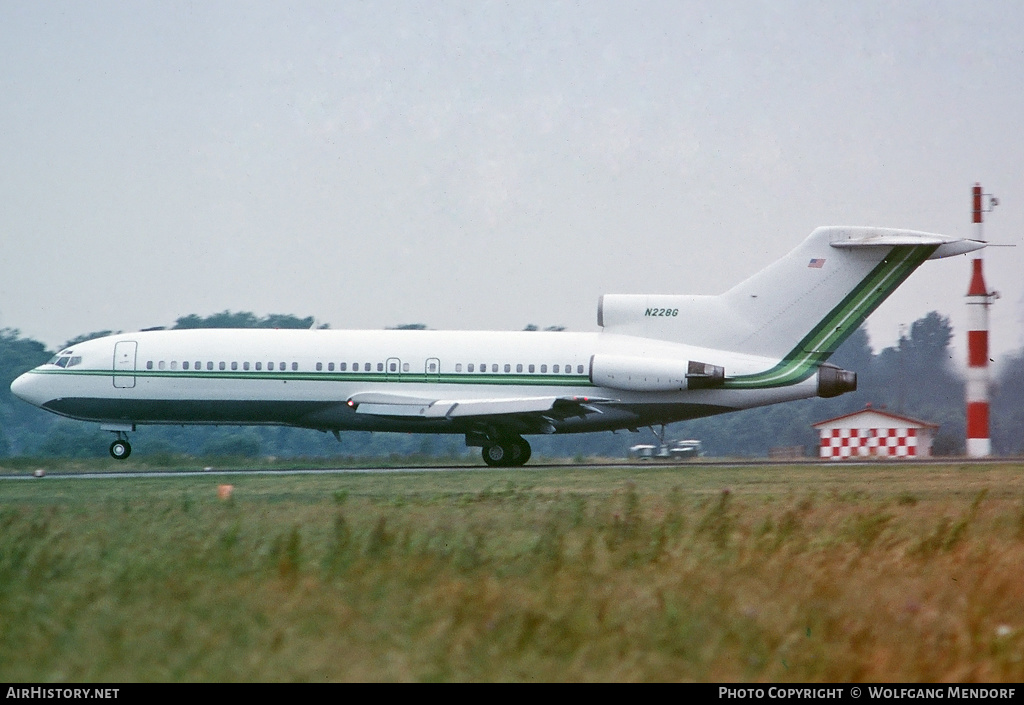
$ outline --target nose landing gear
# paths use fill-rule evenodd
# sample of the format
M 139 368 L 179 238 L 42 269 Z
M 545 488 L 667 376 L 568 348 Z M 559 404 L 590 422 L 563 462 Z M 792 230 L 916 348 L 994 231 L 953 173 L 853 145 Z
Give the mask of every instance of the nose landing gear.
M 131 446 L 127 439 L 121 439 L 119 438 L 111 443 L 109 450 L 111 456 L 118 460 L 123 460 L 129 457 L 131 450 Z
M 127 432 L 135 430 L 135 424 L 104 424 L 100 426 L 101 430 L 113 432 L 117 438 L 111 444 L 109 448 L 110 455 L 117 460 L 123 460 L 129 457 L 131 453 L 131 446 L 128 441 Z

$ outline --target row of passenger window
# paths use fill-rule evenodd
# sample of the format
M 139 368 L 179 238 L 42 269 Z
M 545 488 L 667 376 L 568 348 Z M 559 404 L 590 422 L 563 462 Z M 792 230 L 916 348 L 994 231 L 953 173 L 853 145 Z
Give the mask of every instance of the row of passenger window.
M 233 361 L 229 363 L 223 361 L 216 363 L 208 360 L 205 364 L 205 370 L 236 370 L 248 371 L 252 369 L 259 372 L 264 370 L 264 363 L 260 362 L 251 363 Z M 172 370 L 179 370 L 178 360 L 169 362 L 163 361 L 147 361 L 145 369 Z M 289 364 L 285 362 L 276 363 L 272 361 L 265 363 L 265 371 L 285 371 L 289 370 Z M 180 370 L 203 370 L 203 361 L 197 361 L 193 364 L 189 361 L 180 362 Z M 354 372 L 362 371 L 371 372 L 374 368 L 373 363 L 352 363 L 350 369 Z M 348 363 L 342 362 L 337 365 L 337 369 L 343 372 L 348 371 L 349 367 Z M 385 370 L 385 364 L 379 361 L 376 365 L 376 371 L 381 372 Z M 290 371 L 298 371 L 298 362 L 290 362 Z M 389 372 L 397 372 L 397 363 L 391 362 Z M 326 365 L 328 371 L 335 371 L 335 363 L 331 362 Z M 323 371 L 324 363 L 317 362 L 316 371 Z M 409 363 L 402 364 L 402 372 L 409 372 Z
M 249 362 L 238 362 L 234 361 L 229 363 L 223 361 L 216 363 L 208 360 L 205 364 L 205 369 L 209 371 L 230 369 L 247 371 L 253 369 L 261 372 L 264 368 L 262 362 L 255 362 L 252 369 Z M 162 369 L 178 370 L 179 361 L 172 361 L 168 363 L 164 361 L 147 361 L 146 370 Z M 189 361 L 184 361 L 180 363 L 181 370 L 203 370 L 203 361 L 197 361 L 193 364 Z M 277 369 L 283 371 L 288 370 L 288 362 L 266 362 L 266 371 L 275 371 L 275 364 Z M 289 367 L 293 371 L 298 371 L 298 362 L 292 362 Z
M 525 365 L 520 363 L 515 365 L 515 372 L 518 373 L 537 373 L 537 366 L 534 364 Z M 499 369 L 499 364 L 490 363 L 490 372 L 497 373 L 501 369 L 506 373 L 512 373 L 512 364 L 506 363 Z M 573 365 L 569 364 L 564 365 L 564 372 L 560 372 L 560 365 L 556 364 L 551 366 L 551 372 L 554 374 L 572 374 Z M 488 363 L 480 363 L 478 369 L 479 373 L 488 373 Z M 466 372 L 471 373 L 477 371 L 473 362 L 466 365 Z M 548 364 L 541 364 L 539 367 L 539 373 L 544 374 L 548 373 Z M 584 374 L 584 365 L 576 365 L 576 374 Z M 457 363 L 455 366 L 455 372 L 462 372 L 463 368 L 462 363 Z
M 533 364 L 525 365 L 520 363 L 515 365 L 515 372 L 520 373 L 536 373 L 538 366 Z M 488 363 L 481 363 L 478 367 L 473 363 L 467 363 L 466 371 L 472 373 L 478 371 L 483 374 L 488 372 Z M 511 373 L 513 365 L 506 363 L 502 366 L 496 363 L 490 363 L 490 372 L 497 373 L 502 370 L 506 373 Z M 393 373 L 398 372 L 398 361 L 389 361 L 387 371 Z M 438 372 L 436 360 L 430 360 L 426 371 L 433 373 Z M 538 367 L 541 374 L 548 374 L 548 364 L 543 364 Z M 347 371 L 347 363 L 338 363 L 337 370 L 341 372 Z M 402 372 L 407 374 L 410 370 L 410 364 L 405 361 L 402 365 Z M 564 374 L 572 374 L 572 365 L 567 363 L 564 367 Z M 551 365 L 552 374 L 560 374 L 560 365 Z M 381 372 L 385 370 L 385 363 L 376 363 L 376 371 Z M 460 374 L 463 370 L 463 363 L 456 363 L 455 372 Z M 335 363 L 326 363 L 326 371 L 335 371 Z M 576 365 L 576 374 L 584 374 L 584 365 Z M 362 370 L 367 372 L 372 371 L 371 363 L 364 363 Z M 324 363 L 317 362 L 316 371 L 323 371 Z M 359 372 L 359 363 L 352 363 L 352 371 Z
M 204 368 L 209 371 L 220 370 L 264 371 L 264 363 L 236 362 L 219 362 L 207 361 Z M 465 365 L 466 372 L 497 373 L 501 370 L 505 373 L 511 373 L 513 368 L 512 364 L 484 363 L 469 363 Z M 351 366 L 351 372 L 360 372 L 385 371 L 385 363 L 381 362 L 374 364 L 369 362 L 363 363 L 353 362 Z M 515 365 L 515 373 L 536 373 L 547 374 L 549 365 L 545 364 L 540 365 L 519 363 Z M 179 370 L 178 361 L 147 361 L 146 370 Z M 349 363 L 320 362 L 316 364 L 316 371 L 332 371 L 349 372 Z M 184 361 L 180 363 L 180 370 L 204 370 L 203 361 Z M 551 368 L 551 374 L 573 374 L 573 365 L 568 364 L 561 366 L 555 363 Z M 288 371 L 289 363 L 281 362 L 277 363 L 270 361 L 265 364 L 266 371 Z M 387 369 L 388 373 L 398 373 L 398 361 L 389 361 Z M 429 366 L 428 372 L 437 372 L 437 362 L 432 360 Z M 406 373 L 410 372 L 410 363 L 404 362 L 401 372 Z M 460 374 L 463 370 L 463 363 L 456 363 L 455 372 Z M 584 374 L 584 365 L 576 365 L 576 374 Z M 290 371 L 298 371 L 298 362 L 291 362 Z M 70 363 L 75 364 L 80 358 Z
M 398 372 L 398 362 L 389 360 L 388 371 L 392 373 Z M 337 364 L 337 371 L 344 372 L 348 371 L 348 363 L 342 362 Z M 368 362 L 362 364 L 362 371 L 367 372 L 373 371 L 373 364 Z M 360 372 L 360 363 L 356 362 L 351 364 L 351 372 Z M 334 362 L 326 363 L 326 370 L 330 372 L 335 371 L 336 367 Z M 379 361 L 376 365 L 376 371 L 381 372 L 385 371 L 385 364 Z M 402 372 L 410 372 L 410 364 L 407 362 L 402 364 Z M 316 365 L 316 371 L 323 371 L 325 366 L 324 363 L 318 362 Z

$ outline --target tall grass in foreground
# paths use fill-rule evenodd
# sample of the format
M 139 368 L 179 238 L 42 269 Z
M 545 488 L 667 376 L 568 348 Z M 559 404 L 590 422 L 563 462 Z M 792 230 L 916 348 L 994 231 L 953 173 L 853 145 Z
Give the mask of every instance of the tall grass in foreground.
M 605 490 L 555 491 L 505 482 L 472 491 L 361 494 L 351 478 L 347 488 L 298 497 L 264 492 L 254 480 L 226 502 L 179 484 L 60 502 L 5 501 L 0 507 L 0 681 L 262 680 L 708 680 L 713 681 L 1024 680 L 1024 509 L 1019 496 L 955 492 L 925 497 L 909 492 L 873 498 L 862 492 L 690 493 L 679 487 L 663 492 L 625 481 Z

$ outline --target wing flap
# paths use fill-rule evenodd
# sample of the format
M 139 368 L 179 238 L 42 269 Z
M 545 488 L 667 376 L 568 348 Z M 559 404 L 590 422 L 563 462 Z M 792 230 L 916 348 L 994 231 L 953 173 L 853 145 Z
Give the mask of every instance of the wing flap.
M 603 399 L 552 396 L 479 399 L 439 399 L 433 400 L 416 397 L 376 393 L 361 393 L 352 396 L 347 402 L 357 413 L 375 415 L 428 418 L 433 419 L 446 418 L 450 419 L 521 414 L 534 414 L 556 411 L 565 411 L 571 406 L 575 414 L 601 413 L 595 404 L 611 401 Z

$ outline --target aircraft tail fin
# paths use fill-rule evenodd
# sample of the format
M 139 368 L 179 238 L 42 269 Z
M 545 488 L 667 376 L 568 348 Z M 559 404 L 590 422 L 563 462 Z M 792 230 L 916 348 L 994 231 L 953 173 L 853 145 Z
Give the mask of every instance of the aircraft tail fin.
M 985 243 L 914 231 L 860 227 L 821 227 L 782 258 L 718 296 L 637 295 L 604 295 L 599 306 L 599 323 L 605 331 L 694 344 L 698 346 L 776 358 L 806 358 L 820 364 L 925 260 L 965 253 L 983 247 Z

